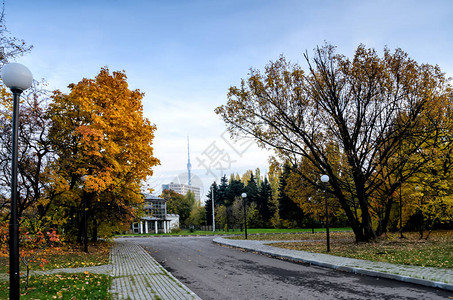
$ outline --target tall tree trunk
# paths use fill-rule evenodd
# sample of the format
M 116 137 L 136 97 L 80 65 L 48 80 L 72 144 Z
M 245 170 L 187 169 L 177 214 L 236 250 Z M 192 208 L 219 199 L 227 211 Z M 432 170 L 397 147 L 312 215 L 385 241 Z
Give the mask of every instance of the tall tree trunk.
M 337 198 L 349 221 L 349 225 L 350 225 L 354 233 L 357 242 L 366 242 L 370 240 L 365 234 L 364 228 L 363 226 L 363 222 L 361 223 L 354 214 L 351 209 L 344 195 L 342 190 L 334 178 L 331 182 L 331 185 L 333 189 L 333 193 Z
M 83 212 L 82 214 L 82 218 L 78 217 L 76 221 L 78 226 L 77 235 L 77 243 L 83 244 L 83 239 L 84 225 Z
M 91 241 L 93 242 L 97 242 L 98 238 L 98 224 L 96 219 L 93 215 L 93 225 L 92 236 Z
M 387 232 L 387 228 L 390 217 L 392 207 L 394 202 L 392 197 L 391 196 L 385 204 L 385 209 L 383 219 L 381 219 L 378 227 L 376 231 L 376 235 L 379 236 Z

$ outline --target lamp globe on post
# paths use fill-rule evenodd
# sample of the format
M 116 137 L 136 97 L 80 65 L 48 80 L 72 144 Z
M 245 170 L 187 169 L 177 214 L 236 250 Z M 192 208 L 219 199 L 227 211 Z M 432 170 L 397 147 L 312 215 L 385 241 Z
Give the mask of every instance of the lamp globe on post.
M 19 227 L 17 209 L 17 175 L 18 153 L 18 136 L 19 114 L 19 99 L 22 92 L 31 87 L 33 80 L 32 74 L 28 68 L 21 64 L 15 63 L 10 63 L 3 66 L 1 73 L 1 77 L 4 84 L 10 89 L 13 94 L 13 108 L 12 131 L 12 165 L 11 188 L 11 212 L 9 228 L 10 242 L 10 299 L 16 300 L 20 298 L 20 284 L 19 261 Z
M 326 187 L 327 183 L 329 180 L 329 176 L 324 174 L 324 175 L 321 176 L 321 180 L 324 184 L 325 198 L 326 218 L 326 232 L 327 248 L 327 252 L 330 252 L 330 240 L 329 227 L 328 212 L 327 193 Z
M 245 239 L 247 239 L 247 220 L 246 203 L 246 199 L 247 195 L 245 192 L 241 194 L 241 196 L 243 199 L 244 215 L 244 221 L 245 235 Z

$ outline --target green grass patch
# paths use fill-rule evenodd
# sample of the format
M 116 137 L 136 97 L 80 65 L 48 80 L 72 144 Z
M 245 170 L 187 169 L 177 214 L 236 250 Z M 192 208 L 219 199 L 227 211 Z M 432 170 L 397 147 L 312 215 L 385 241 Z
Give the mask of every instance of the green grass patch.
M 240 235 L 245 233 L 239 229 L 235 229 L 227 231 L 221 230 L 217 230 L 215 233 L 211 231 L 195 231 L 191 232 L 188 230 L 182 230 L 176 233 L 158 234 L 151 233 L 145 234 L 122 234 L 116 236 L 128 236 L 132 237 L 137 236 L 169 236 L 192 235 Z M 256 229 L 248 229 L 247 232 L 249 234 L 266 234 L 283 233 L 281 234 L 291 233 L 312 232 L 311 228 L 307 229 L 307 228 L 284 229 L 264 228 L 260 228 Z M 350 231 L 352 228 L 333 228 L 332 231 Z M 322 228 L 316 228 L 314 232 L 322 232 L 326 230 Z
M 399 238 L 399 233 L 389 234 L 385 236 L 379 237 L 376 241 L 368 243 L 356 243 L 353 232 L 331 232 L 331 252 L 328 254 L 340 256 L 368 260 L 426 267 L 453 268 L 453 231 L 436 231 L 430 234 L 429 240 L 419 239 L 418 232 L 404 233 L 406 238 Z M 320 253 L 326 253 L 326 247 L 325 234 L 314 233 L 316 234 L 302 234 L 271 236 L 253 236 L 252 239 L 269 240 L 308 240 L 305 242 L 285 242 L 271 245 L 276 247 Z
M 325 238 L 325 229 L 321 228 L 315 230 L 313 234 L 311 229 L 279 229 L 285 231 L 265 232 L 260 231 L 256 232 L 252 232 L 248 231 L 248 239 L 255 240 L 299 240 L 320 239 Z M 351 231 L 351 228 L 330 228 L 331 233 L 335 232 L 341 235 L 342 234 L 350 235 Z M 230 239 L 236 239 L 241 240 L 245 239 L 244 233 L 242 235 L 227 237 Z
M 86 272 L 84 273 L 64 274 L 60 274 L 36 276 L 31 276 L 29 286 L 26 290 L 25 287 L 25 278 L 21 278 L 21 299 L 93 299 L 112 299 L 108 291 L 111 283 L 111 280 L 110 276 L 101 274 L 94 274 Z M 9 295 L 9 281 L 0 281 L 0 299 L 8 299 Z

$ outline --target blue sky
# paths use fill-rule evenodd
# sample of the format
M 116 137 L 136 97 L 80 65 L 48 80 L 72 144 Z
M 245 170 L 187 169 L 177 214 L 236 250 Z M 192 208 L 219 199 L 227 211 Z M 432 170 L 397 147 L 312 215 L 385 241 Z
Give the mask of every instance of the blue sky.
M 214 108 L 225 103 L 228 88 L 246 77 L 250 67 L 261 69 L 271 60 L 275 60 L 282 54 L 292 61 L 304 64 L 303 53 L 327 42 L 338 46 L 338 52 L 350 56 L 361 42 L 380 51 L 386 46 L 392 49 L 400 47 L 418 62 L 438 64 L 446 74 L 453 77 L 453 1 L 378 1 L 349 0 L 341 1 L 240 0 L 158 1 L 132 0 L 89 1 L 5 0 L 6 23 L 11 34 L 34 46 L 32 52 L 16 60 L 28 66 L 36 79 L 45 78 L 51 88 L 65 91 L 68 84 L 80 81 L 84 77 L 93 78 L 104 65 L 112 70 L 125 70 L 130 87 L 145 92 L 144 106 L 145 114 L 158 127 L 155 143 L 155 154 L 163 164 L 155 169 L 155 176 L 149 182 L 155 188 L 184 172 L 187 161 L 187 135 L 190 135 L 192 167 L 206 189 L 221 167 L 227 175 L 259 167 L 265 172 L 269 153 L 254 146 L 234 144 L 222 138 L 225 127 L 222 120 L 213 112 Z M 207 162 L 207 153 L 215 148 L 223 159 L 209 168 L 198 163 L 201 159 Z

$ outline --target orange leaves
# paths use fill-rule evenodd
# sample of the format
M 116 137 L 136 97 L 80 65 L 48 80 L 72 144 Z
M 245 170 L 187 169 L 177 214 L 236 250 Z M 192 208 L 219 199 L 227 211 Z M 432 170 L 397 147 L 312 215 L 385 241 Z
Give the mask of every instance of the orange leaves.
M 110 187 L 113 183 L 112 173 L 107 170 L 108 171 L 101 172 L 96 175 L 98 176 L 87 176 L 86 180 L 84 184 L 84 189 L 88 192 L 96 192 L 98 193 L 103 191 Z
M 20 243 L 19 254 L 22 262 L 26 264 L 26 265 L 32 262 L 39 262 L 41 267 L 42 267 L 49 262 L 41 256 L 48 248 L 48 246 L 53 246 L 53 244 L 61 242 L 60 235 L 54 230 L 45 230 L 45 222 L 41 220 L 37 220 L 34 218 L 29 218 L 23 217 L 20 222 L 19 233 Z M 7 233 L 8 223 L 6 221 L 0 224 L 0 257 L 9 257 L 8 244 L 8 235 Z
M 103 135 L 102 131 L 91 127 L 85 126 L 87 125 L 83 125 L 81 126 L 80 126 L 75 129 L 75 133 L 78 134 L 82 135 L 83 139 L 89 141 L 95 141 L 93 142 L 99 141 L 102 139 Z
M 80 211 L 86 201 L 89 218 L 93 217 L 101 223 L 107 223 L 111 220 L 124 219 L 134 211 L 128 207 L 140 201 L 140 182 L 152 174 L 152 168 L 160 162 L 154 157 L 152 144 L 156 127 L 143 114 L 142 99 L 144 94 L 137 90 L 129 91 L 125 72 L 111 72 L 103 67 L 94 79 L 82 79 L 79 83 L 70 85 L 70 93 L 66 95 L 60 92 L 54 94 L 49 115 L 52 119 L 52 127 L 49 131 L 58 159 L 55 164 L 59 177 L 54 178 L 55 187 L 62 188 L 61 180 L 70 190 L 61 194 L 58 201 L 66 204 L 62 209 L 55 207 L 68 215 L 68 219 L 81 217 L 70 211 L 69 207 L 76 211 Z M 100 231 L 106 229 L 103 224 L 99 224 Z M 118 215 L 117 219 L 112 215 Z
M 2 222 L 4 223 L 0 223 L 0 257 L 8 257 L 9 255 L 8 244 L 9 238 L 8 240 L 9 235 L 8 230 L 8 223 L 6 222 Z

